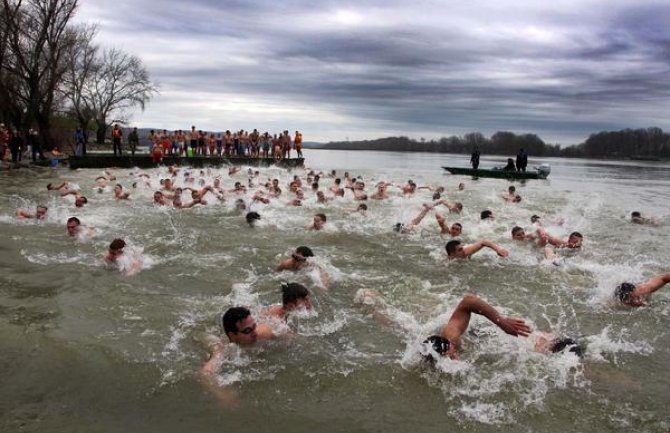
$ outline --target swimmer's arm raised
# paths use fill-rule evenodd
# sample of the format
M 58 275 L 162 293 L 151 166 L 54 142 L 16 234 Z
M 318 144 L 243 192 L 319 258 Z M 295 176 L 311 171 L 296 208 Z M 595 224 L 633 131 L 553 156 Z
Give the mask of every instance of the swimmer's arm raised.
M 639 300 L 642 301 L 646 300 L 652 293 L 658 290 L 670 282 L 670 273 L 664 273 L 656 276 L 643 283 L 637 285 L 634 291 L 633 296 Z
M 509 335 L 518 336 L 529 336 L 530 329 L 523 320 L 512 318 L 502 316 L 497 310 L 479 297 L 472 295 L 466 295 L 459 304 L 449 320 L 442 330 L 441 334 L 453 344 L 458 346 L 460 342 L 460 338 L 467 329 L 470 319 L 472 313 L 478 314 L 485 317 Z

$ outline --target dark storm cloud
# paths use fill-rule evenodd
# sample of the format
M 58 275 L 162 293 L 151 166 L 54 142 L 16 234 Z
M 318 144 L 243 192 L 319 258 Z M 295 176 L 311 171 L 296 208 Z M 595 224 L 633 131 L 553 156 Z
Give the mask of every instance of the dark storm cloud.
M 223 102 L 235 94 L 277 106 L 323 107 L 325 111 L 345 116 L 376 131 L 430 131 L 438 135 L 470 129 L 490 133 L 500 130 L 530 131 L 548 140 L 582 136 L 600 129 L 650 126 L 670 127 L 659 113 L 670 108 L 670 33 L 670 5 L 616 2 L 605 12 L 602 4 L 575 3 L 543 8 L 531 3 L 522 8 L 517 2 L 475 11 L 456 4 L 393 2 L 360 2 L 344 5 L 340 2 L 225 2 L 202 0 L 195 2 L 160 1 L 131 2 L 120 0 L 117 9 L 134 11 L 119 18 L 114 11 L 90 9 L 91 18 L 99 20 L 108 44 L 117 40 L 144 59 L 156 80 L 160 82 L 164 91 L 205 93 L 204 102 Z M 320 120 L 327 131 L 329 120 L 325 114 Z

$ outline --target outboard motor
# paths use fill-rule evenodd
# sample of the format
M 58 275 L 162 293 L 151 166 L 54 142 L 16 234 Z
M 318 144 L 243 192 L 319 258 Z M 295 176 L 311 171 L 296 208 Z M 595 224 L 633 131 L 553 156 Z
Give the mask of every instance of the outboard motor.
M 546 178 L 550 173 L 551 172 L 551 168 L 549 164 L 548 163 L 544 163 L 537 167 L 536 168 L 537 170 L 540 175 Z

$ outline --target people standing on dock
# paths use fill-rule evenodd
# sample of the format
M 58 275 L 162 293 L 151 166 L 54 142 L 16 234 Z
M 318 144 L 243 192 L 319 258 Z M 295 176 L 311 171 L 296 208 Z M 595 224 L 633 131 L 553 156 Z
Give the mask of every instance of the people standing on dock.
M 121 129 L 118 123 L 114 125 L 112 132 L 113 150 L 115 157 L 117 154 L 117 148 L 118 150 L 118 156 L 122 156 L 122 138 L 123 134 Z
M 135 154 L 135 152 L 139 143 L 139 137 L 137 129 L 137 127 L 134 127 L 132 131 L 129 133 L 128 138 L 128 144 L 130 148 L 131 154 L 133 157 Z
M 295 132 L 294 143 L 294 147 L 296 151 L 298 159 L 303 157 L 302 150 L 302 133 L 296 130 Z
M 473 169 L 478 169 L 479 164 L 480 160 L 480 152 L 478 148 L 479 147 L 475 147 L 471 155 L 471 159 L 470 161 L 472 165 Z

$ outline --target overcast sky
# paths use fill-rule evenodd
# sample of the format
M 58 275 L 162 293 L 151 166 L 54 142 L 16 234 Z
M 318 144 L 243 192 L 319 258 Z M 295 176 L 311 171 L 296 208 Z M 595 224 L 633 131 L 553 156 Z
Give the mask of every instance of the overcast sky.
M 499 130 L 536 133 L 548 143 L 577 144 L 594 131 L 657 126 L 670 131 L 670 2 L 637 0 L 465 1 L 434 1 L 360 0 L 355 2 L 292 0 L 81 0 L 77 20 L 99 24 L 97 42 L 106 47 L 115 47 L 140 57 L 161 89 L 142 113 L 138 110 L 131 119 L 135 126 L 172 129 L 189 128 L 192 124 L 204 130 L 253 129 L 272 132 L 301 129 L 306 141 L 370 139 L 399 134 L 427 139 L 478 131 L 489 135 Z

